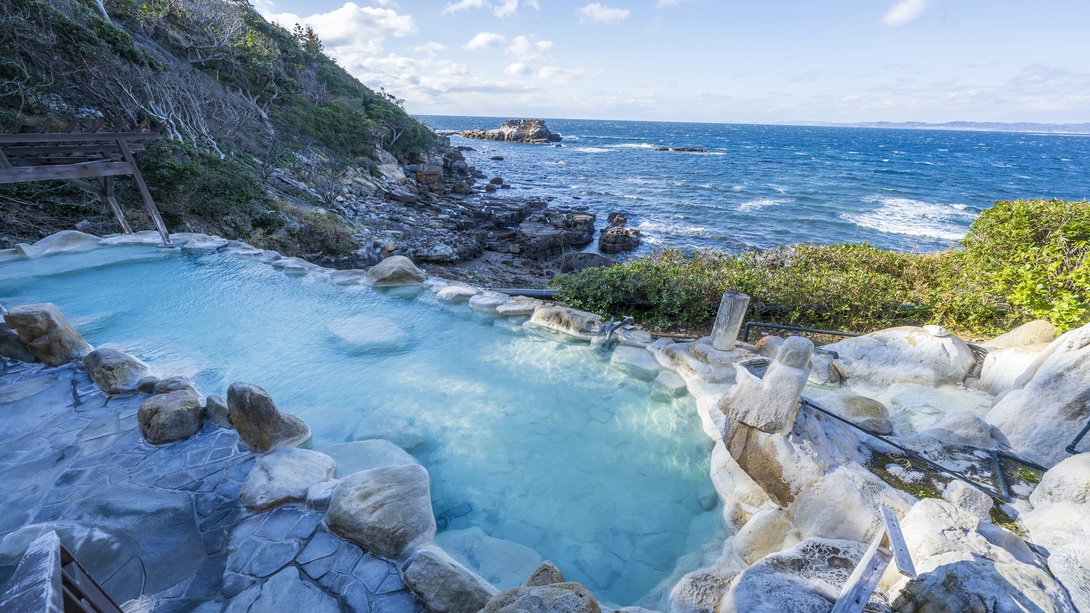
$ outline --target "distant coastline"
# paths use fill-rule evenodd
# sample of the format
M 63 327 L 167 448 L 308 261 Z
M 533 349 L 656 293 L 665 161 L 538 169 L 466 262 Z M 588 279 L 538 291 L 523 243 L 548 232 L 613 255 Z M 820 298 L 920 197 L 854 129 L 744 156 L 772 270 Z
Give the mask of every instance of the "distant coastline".
M 1001 122 L 984 122 L 956 121 L 940 123 L 917 122 L 913 121 L 905 122 L 891 122 L 885 121 L 846 123 L 801 121 L 799 122 L 788 122 L 783 125 L 858 128 L 913 129 L 1002 132 L 1014 132 L 1060 134 L 1090 135 L 1090 123 L 1053 124 L 1024 122 L 1005 123 Z

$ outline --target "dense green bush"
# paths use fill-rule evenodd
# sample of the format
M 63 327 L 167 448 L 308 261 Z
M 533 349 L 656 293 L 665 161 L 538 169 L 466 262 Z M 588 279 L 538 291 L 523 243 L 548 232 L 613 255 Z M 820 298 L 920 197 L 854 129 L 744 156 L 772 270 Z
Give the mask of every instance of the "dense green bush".
M 1000 202 L 975 221 L 961 248 L 933 254 L 885 251 L 866 244 L 805 245 L 736 255 L 708 252 L 686 255 L 670 249 L 614 267 L 590 269 L 554 280 L 561 300 L 575 307 L 606 315 L 633 315 L 659 328 L 700 328 L 710 326 L 723 291 L 740 291 L 751 295 L 751 317 L 782 324 L 869 332 L 887 326 L 938 323 L 973 336 L 985 336 L 1035 317 L 1047 318 L 1064 330 L 1090 321 L 1090 265 L 1087 242 L 1090 237 L 1090 202 L 1035 201 Z

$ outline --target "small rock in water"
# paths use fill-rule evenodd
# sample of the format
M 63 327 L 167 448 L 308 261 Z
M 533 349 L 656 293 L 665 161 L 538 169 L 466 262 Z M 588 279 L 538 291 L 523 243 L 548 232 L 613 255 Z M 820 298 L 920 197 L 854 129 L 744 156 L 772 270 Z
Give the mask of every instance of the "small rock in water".
M 260 511 L 291 502 L 303 501 L 312 486 L 332 478 L 336 465 L 332 458 L 324 454 L 306 449 L 284 448 L 272 452 L 261 457 L 249 474 L 242 486 L 240 493 L 240 500 L 249 510 Z
M 225 399 L 218 395 L 211 395 L 207 397 L 204 409 L 205 417 L 223 428 L 229 429 L 233 429 L 233 424 L 231 423 L 229 410 Z

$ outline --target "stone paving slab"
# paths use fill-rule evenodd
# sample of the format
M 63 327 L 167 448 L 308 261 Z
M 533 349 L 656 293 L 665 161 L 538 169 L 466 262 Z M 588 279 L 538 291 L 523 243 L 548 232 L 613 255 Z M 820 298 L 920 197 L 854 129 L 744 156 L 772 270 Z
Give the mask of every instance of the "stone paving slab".
M 4 361 L 0 383 L 0 510 L 0 586 L 5 584 L 28 545 L 44 532 L 55 529 L 60 539 L 110 596 L 130 611 L 340 611 L 418 613 L 426 608 L 401 581 L 395 566 L 333 535 L 323 526 L 323 513 L 298 505 L 253 515 L 239 504 L 239 492 L 256 459 L 234 432 L 207 422 L 193 438 L 159 447 L 146 444 L 137 430 L 136 413 L 146 394 L 112 397 L 102 395 L 84 372 L 70 366 L 51 368 Z

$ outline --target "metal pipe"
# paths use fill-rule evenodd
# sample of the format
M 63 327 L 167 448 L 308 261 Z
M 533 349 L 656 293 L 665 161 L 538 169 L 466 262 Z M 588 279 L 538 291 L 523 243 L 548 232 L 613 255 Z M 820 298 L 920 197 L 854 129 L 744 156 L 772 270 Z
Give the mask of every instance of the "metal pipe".
M 1039 471 L 1044 472 L 1049 469 L 1036 463 L 1003 451 L 997 451 L 998 455 L 1003 458 L 1014 461 Z
M 1006 483 L 1006 481 L 1003 475 L 999 457 L 998 450 L 993 449 L 991 455 L 995 471 L 996 471 L 997 481 L 1004 495 L 1009 499 L 1010 497 L 1010 491 Z
M 552 300 L 557 293 L 557 290 L 538 289 L 518 288 L 489 288 L 488 291 L 502 293 L 511 296 L 522 296 L 545 300 Z
M 801 403 L 869 435 L 899 450 L 906 455 L 926 465 L 934 470 L 947 474 L 980 490 L 991 496 L 1007 502 L 1011 501 L 1010 497 L 978 483 L 957 472 L 936 463 L 907 448 L 884 437 L 863 428 L 815 404 L 807 398 L 802 398 Z
M 839 331 L 835 331 L 811 328 L 783 325 L 762 322 L 748 321 L 743 325 L 743 341 L 748 343 L 750 329 L 754 327 L 813 333 L 850 337 L 855 337 L 860 336 L 862 334 Z
M 1065 449 L 1066 453 L 1073 454 L 1079 453 L 1076 451 L 1076 447 L 1083 438 L 1090 430 L 1090 422 L 1088 422 L 1086 426 L 1082 429 L 1071 443 Z

